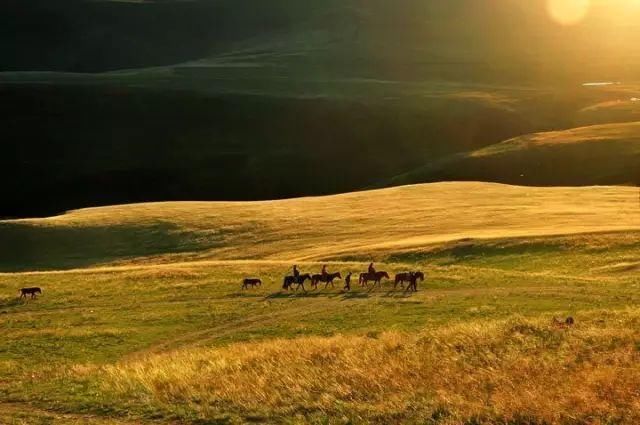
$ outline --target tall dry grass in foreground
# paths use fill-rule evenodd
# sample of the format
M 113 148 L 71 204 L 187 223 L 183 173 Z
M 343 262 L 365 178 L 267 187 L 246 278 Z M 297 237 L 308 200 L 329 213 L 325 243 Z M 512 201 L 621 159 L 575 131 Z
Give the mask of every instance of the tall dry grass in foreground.
M 238 344 L 218 349 L 189 349 L 105 367 L 102 390 L 129 399 L 133 398 L 164 406 L 188 405 L 202 417 L 213 417 L 221 412 L 233 412 L 243 416 L 260 415 L 271 420 L 299 415 L 327 415 L 337 420 L 397 422 L 550 424 L 571 423 L 606 424 L 640 424 L 640 351 L 640 309 L 613 314 L 603 313 L 584 318 L 572 329 L 555 329 L 546 318 L 534 321 L 515 318 L 507 321 L 462 325 L 412 334 L 390 332 L 356 337 L 337 336 Z

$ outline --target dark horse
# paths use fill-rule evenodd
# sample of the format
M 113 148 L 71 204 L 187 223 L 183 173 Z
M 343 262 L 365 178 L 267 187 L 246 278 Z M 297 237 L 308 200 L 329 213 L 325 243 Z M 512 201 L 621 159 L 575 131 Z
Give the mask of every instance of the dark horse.
M 373 281 L 375 287 L 376 283 L 379 287 L 383 278 L 390 279 L 388 273 L 384 271 L 379 271 L 374 273 L 361 273 L 359 278 L 359 282 L 361 286 L 369 285 L 368 284 L 369 281 Z
M 424 281 L 424 274 L 421 272 L 402 272 L 404 273 L 399 273 L 395 275 L 394 284 L 394 289 L 396 289 L 399 283 L 404 290 L 404 283 L 411 283 L 411 278 L 412 274 L 416 276 L 416 278 L 421 280 Z
M 316 274 L 312 276 L 311 283 L 315 290 L 317 289 L 318 283 L 323 282 L 325 283 L 325 290 L 330 283 L 333 288 L 334 286 L 334 280 L 339 279 L 343 279 L 340 272 L 335 273 L 331 273 L 324 275 L 320 274 Z
M 424 281 L 425 277 L 423 273 L 418 271 L 419 272 L 411 272 L 409 278 L 409 284 L 406 289 L 405 291 L 417 292 L 418 291 L 417 286 L 417 282 L 420 281 Z
M 242 289 L 247 289 L 250 287 L 255 288 L 256 286 L 260 286 L 263 284 L 262 283 L 261 279 L 253 278 L 247 278 L 243 280 Z
M 42 292 L 41 288 L 37 287 L 26 287 L 28 288 L 24 288 L 20 289 L 21 294 L 20 298 L 26 298 L 28 294 L 29 295 L 33 298 L 31 299 L 36 298 L 36 294 L 42 294 Z
M 283 289 L 287 290 L 291 290 L 292 285 L 297 285 L 296 291 L 301 288 L 306 292 L 304 285 L 305 280 L 311 280 L 310 274 L 303 274 L 299 275 L 297 280 L 295 276 L 285 276 L 283 284 Z
M 411 280 L 411 273 L 409 272 L 403 272 L 395 275 L 394 284 L 394 290 L 399 284 L 404 290 L 404 284 L 405 282 L 409 283 Z

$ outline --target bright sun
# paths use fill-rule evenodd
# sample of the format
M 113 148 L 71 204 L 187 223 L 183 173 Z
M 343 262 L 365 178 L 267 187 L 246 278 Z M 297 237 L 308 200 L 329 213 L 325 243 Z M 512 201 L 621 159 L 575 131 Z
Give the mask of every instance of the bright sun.
M 547 9 L 550 16 L 553 20 L 562 25 L 573 25 L 578 23 L 584 19 L 588 12 L 591 4 L 590 0 L 547 0 Z

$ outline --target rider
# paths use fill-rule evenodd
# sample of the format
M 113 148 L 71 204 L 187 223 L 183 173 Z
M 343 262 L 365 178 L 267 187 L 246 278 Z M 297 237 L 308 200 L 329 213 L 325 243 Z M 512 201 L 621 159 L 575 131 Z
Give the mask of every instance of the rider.
M 298 281 L 300 274 L 299 269 L 298 271 L 297 265 L 294 265 L 293 268 L 293 275 L 296 281 Z
M 371 262 L 368 268 L 368 272 L 370 275 L 374 275 L 376 272 L 375 267 L 374 269 L 374 264 L 375 263 Z
M 321 274 L 324 280 L 326 278 L 328 274 L 327 270 L 327 266 L 325 263 L 322 267 Z

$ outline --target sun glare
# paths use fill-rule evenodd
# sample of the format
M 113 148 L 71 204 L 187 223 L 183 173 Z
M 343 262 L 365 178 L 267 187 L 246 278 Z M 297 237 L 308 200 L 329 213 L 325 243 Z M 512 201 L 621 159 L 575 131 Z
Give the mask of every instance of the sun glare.
M 547 9 L 550 16 L 557 23 L 565 26 L 577 24 L 583 20 L 587 14 L 591 5 L 590 0 L 547 0 Z

